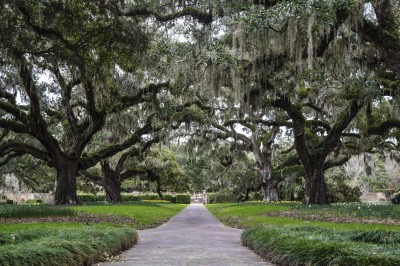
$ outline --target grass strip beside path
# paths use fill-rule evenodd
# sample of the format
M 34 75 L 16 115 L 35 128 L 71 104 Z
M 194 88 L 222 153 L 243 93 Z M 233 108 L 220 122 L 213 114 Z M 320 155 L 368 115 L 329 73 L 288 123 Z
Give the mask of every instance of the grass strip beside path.
M 162 204 L 160 203 L 147 206 L 135 205 L 106 205 L 98 206 L 94 205 L 88 206 L 80 206 L 70 207 L 74 210 L 82 212 L 89 213 L 107 215 L 112 215 L 126 217 L 133 219 L 138 223 L 134 225 L 136 229 L 140 229 L 151 228 L 156 227 L 164 223 L 174 216 L 188 205 L 182 204 Z
M 301 206 L 294 204 L 274 204 L 252 203 L 243 204 L 231 203 L 229 204 L 213 204 L 207 205 L 208 209 L 219 219 L 228 226 L 246 228 L 242 235 L 243 244 L 247 246 L 261 256 L 275 263 L 283 265 L 387 265 L 400 265 L 400 226 L 394 225 L 370 223 L 352 223 L 346 220 L 346 223 L 310 220 L 306 217 L 319 215 L 323 218 L 334 216 L 369 219 L 373 217 L 370 221 L 382 222 L 388 219 L 392 220 L 397 217 L 398 206 L 383 206 L 369 207 L 365 205 L 353 206 Z M 280 214 L 294 211 L 305 215 L 301 219 L 289 217 L 281 217 Z
M 79 206 L 67 207 L 39 206 L 31 206 L 25 205 L 0 208 L 0 265 L 90 265 L 105 260 L 119 258 L 111 256 L 136 244 L 137 238 L 135 228 L 142 229 L 161 225 L 188 205 L 172 204 L 157 204 L 153 203 L 139 204 L 127 204 Z
M 33 224 L 2 224 L 0 228 L 0 265 L 89 265 L 107 259 L 110 255 L 114 255 L 136 243 L 137 239 L 137 234 L 131 226 L 102 223 L 89 225 L 78 223 L 35 223 Z
M 400 231 L 400 226 L 379 224 L 369 223 L 371 224 L 359 223 L 346 223 L 323 221 L 301 219 L 283 216 L 277 216 L 277 213 L 281 211 L 289 211 L 296 207 L 296 204 L 275 204 L 253 203 L 248 204 L 236 203 L 226 203 L 222 204 L 209 204 L 205 206 L 221 221 L 228 226 L 239 228 L 247 228 L 256 226 L 261 224 L 268 225 L 302 226 L 315 226 L 332 229 L 333 230 L 381 230 Z M 319 209 L 321 207 L 313 206 L 309 210 L 310 212 L 315 213 L 315 208 Z M 337 208 L 335 205 L 333 208 Z

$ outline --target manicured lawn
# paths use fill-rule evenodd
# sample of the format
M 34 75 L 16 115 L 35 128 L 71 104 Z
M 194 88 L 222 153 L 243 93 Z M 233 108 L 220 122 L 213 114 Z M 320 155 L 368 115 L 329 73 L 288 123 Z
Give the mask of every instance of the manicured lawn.
M 283 204 L 274 204 L 252 203 L 247 204 L 235 203 L 225 203 L 223 204 L 209 204 L 205 206 L 220 220 L 225 224 L 232 227 L 246 228 L 263 224 L 269 225 L 304 226 L 316 226 L 334 229 L 335 230 L 383 230 L 400 231 L 400 226 L 385 225 L 381 224 L 349 223 L 328 222 L 276 216 L 268 216 L 268 213 L 275 213 L 281 211 L 289 211 L 293 209 L 300 208 L 304 212 L 309 212 L 315 214 L 321 212 L 322 217 L 323 208 L 331 208 L 334 210 L 340 208 L 340 206 L 324 207 L 318 206 L 304 207 L 297 204 L 291 204 L 287 203 Z M 392 209 L 391 212 L 397 212 L 400 210 L 400 206 L 388 205 Z M 340 215 L 345 215 L 343 210 L 343 214 L 337 214 Z M 380 206 L 383 208 L 388 208 L 384 206 Z
M 71 209 L 82 212 L 98 214 L 122 216 L 127 217 L 134 219 L 138 224 L 134 226 L 139 229 L 155 227 L 164 223 L 172 217 L 178 213 L 188 205 L 182 204 L 167 204 L 155 204 L 143 206 L 141 205 L 104 205 L 98 206 L 94 205 L 88 206 L 79 206 L 71 207 Z
M 228 226 L 246 228 L 242 236 L 243 243 L 261 256 L 275 263 L 285 265 L 400 265 L 400 225 L 377 224 L 381 222 L 387 222 L 396 221 L 400 207 L 392 205 L 379 205 L 351 204 L 327 206 L 305 206 L 297 204 L 268 204 L 258 203 L 230 204 L 211 204 L 206 207 L 219 219 Z M 330 219 L 335 216 L 345 219 L 340 222 L 319 221 L 313 219 Z M 298 215 L 302 218 L 286 217 L 293 214 Z M 352 223 L 352 219 L 356 219 L 359 223 Z M 371 219 L 366 223 L 362 223 L 365 219 Z
M 0 227 L 0 265 L 90 265 L 96 262 L 106 259 L 109 255 L 116 254 L 120 251 L 133 245 L 137 240 L 137 236 L 135 231 L 131 226 L 102 223 L 88 225 L 80 223 L 34 223 L 30 224 L 2 224 Z

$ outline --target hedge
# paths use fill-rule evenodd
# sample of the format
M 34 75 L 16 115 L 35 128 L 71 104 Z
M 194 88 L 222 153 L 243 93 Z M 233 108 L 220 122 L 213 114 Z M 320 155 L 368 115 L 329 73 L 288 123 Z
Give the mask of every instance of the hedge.
M 231 190 L 229 189 L 223 189 L 219 191 L 214 193 L 208 193 L 208 203 L 212 204 L 213 203 L 227 203 L 236 202 L 237 200 L 235 196 Z
M 400 193 L 398 193 L 394 195 L 391 201 L 393 204 L 400 204 Z
M 141 201 L 141 199 L 139 195 L 129 194 L 121 194 L 121 201 Z
M 161 200 L 158 194 L 140 194 L 136 195 L 132 194 L 121 194 L 121 201 L 124 202 L 133 202 L 145 200 Z M 191 196 L 188 194 L 179 194 L 175 196 L 171 194 L 163 194 L 163 199 L 171 202 L 172 203 L 186 204 L 190 204 Z M 103 194 L 94 195 L 92 194 L 80 194 L 79 196 L 78 194 L 78 198 L 82 203 L 97 202 L 105 202 L 107 197 Z
M 190 204 L 191 202 L 191 196 L 188 194 L 177 194 L 176 197 L 176 203 L 179 204 Z
M 42 199 L 29 199 L 24 203 L 29 204 L 39 204 L 43 203 Z
M 97 202 L 106 201 L 106 196 L 102 194 L 95 195 L 91 194 L 79 194 L 78 197 L 79 201 L 84 203 L 85 202 Z
M 158 194 L 141 194 L 137 195 L 140 197 L 140 200 L 159 200 L 161 199 Z

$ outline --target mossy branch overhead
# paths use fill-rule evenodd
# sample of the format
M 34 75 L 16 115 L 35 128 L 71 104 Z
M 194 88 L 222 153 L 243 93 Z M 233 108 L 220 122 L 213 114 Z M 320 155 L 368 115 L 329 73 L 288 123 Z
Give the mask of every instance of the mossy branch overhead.
M 212 13 L 204 11 L 194 7 L 186 7 L 179 11 L 172 12 L 168 14 L 163 14 L 151 9 L 143 8 L 135 8 L 128 11 L 123 14 L 123 16 L 132 17 L 146 17 L 153 16 L 157 21 L 162 22 L 166 22 L 188 16 L 193 18 L 204 24 L 210 24 L 213 20 Z

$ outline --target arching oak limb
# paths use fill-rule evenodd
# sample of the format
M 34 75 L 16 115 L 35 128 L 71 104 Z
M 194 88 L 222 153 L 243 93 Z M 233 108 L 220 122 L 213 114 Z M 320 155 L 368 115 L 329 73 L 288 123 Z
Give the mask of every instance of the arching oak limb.
M 338 116 L 335 122 L 331 128 L 318 144 L 314 146 L 308 146 L 306 141 L 308 136 L 305 134 L 306 122 L 301 109 L 293 104 L 288 98 L 281 94 L 276 100 L 272 101 L 272 105 L 286 111 L 291 118 L 293 123 L 294 139 L 294 146 L 301 162 L 304 168 L 305 178 L 305 196 L 303 204 L 329 204 L 326 184 L 324 176 L 325 164 L 327 156 L 340 144 L 341 137 L 344 131 L 356 116 L 358 112 L 363 106 L 363 102 L 358 100 L 351 100 L 347 106 Z

